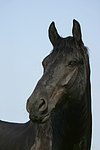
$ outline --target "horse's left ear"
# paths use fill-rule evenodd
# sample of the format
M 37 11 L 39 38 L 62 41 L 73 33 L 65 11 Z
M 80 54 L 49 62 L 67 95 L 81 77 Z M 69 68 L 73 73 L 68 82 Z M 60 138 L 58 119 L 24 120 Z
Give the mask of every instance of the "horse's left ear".
M 53 21 L 50 25 L 49 29 L 48 33 L 49 31 L 48 35 L 49 33 L 49 38 L 53 46 L 55 46 L 58 42 L 61 37 L 59 35 L 55 26 L 55 23 Z
M 78 42 L 82 41 L 81 27 L 80 26 L 79 22 L 74 19 L 73 22 L 73 27 L 72 32 L 74 39 Z

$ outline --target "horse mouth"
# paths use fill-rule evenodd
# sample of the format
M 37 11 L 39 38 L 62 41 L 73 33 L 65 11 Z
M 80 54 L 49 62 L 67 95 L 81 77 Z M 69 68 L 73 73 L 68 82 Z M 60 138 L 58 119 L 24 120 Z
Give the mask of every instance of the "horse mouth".
M 34 123 L 38 124 L 42 124 L 49 120 L 50 116 L 49 112 L 48 114 L 45 115 L 45 116 L 37 118 L 31 117 L 30 116 L 30 120 Z
M 49 121 L 50 115 L 51 114 L 47 114 L 41 121 L 41 123 L 45 123 L 48 119 Z

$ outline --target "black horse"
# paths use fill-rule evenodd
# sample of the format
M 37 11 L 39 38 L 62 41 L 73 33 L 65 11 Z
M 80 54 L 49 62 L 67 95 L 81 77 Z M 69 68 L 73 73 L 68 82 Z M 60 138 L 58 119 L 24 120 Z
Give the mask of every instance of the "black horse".
M 0 150 L 90 150 L 91 144 L 92 121 L 91 112 L 91 92 L 90 77 L 90 73 L 89 58 L 87 49 L 84 45 L 82 38 L 80 24 L 75 20 L 73 20 L 73 27 L 72 32 L 74 36 L 65 38 L 60 37 L 55 27 L 54 21 L 52 22 L 49 28 L 49 36 L 50 40 L 53 45 L 53 51 L 44 59 L 42 63 L 43 65 L 44 71 L 43 75 L 37 84 L 32 94 L 28 99 L 26 108 L 29 113 L 30 121 L 24 124 L 20 124 L 8 123 L 1 121 L 0 124 Z

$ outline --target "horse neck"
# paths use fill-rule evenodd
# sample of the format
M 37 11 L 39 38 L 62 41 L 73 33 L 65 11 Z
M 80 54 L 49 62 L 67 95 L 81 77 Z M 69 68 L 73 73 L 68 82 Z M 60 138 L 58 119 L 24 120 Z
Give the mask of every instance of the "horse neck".
M 83 136 L 86 126 L 88 118 L 89 120 L 88 115 L 88 111 L 87 107 L 89 107 L 87 103 L 89 100 L 90 96 L 86 94 L 88 93 L 86 92 L 79 100 L 75 100 L 76 102 L 77 103 L 73 103 L 69 101 L 63 109 L 58 109 L 60 110 L 56 115 L 56 112 L 52 120 L 53 136 L 53 144 L 52 146 L 54 150 L 58 150 L 69 149 L 73 149 L 73 147 L 70 147 L 76 143 L 78 143 L 84 135 Z M 69 147 L 67 146 L 68 144 L 69 146 Z

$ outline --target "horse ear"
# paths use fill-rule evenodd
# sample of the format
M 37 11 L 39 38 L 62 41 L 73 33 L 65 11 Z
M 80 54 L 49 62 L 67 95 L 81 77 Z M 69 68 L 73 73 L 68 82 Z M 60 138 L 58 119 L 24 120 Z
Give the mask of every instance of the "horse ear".
M 79 22 L 74 19 L 73 22 L 73 27 L 72 32 L 74 39 L 78 42 L 82 41 L 81 27 L 80 26 Z
M 56 23 L 52 22 L 49 27 L 49 32 L 48 30 L 49 34 L 49 38 L 53 46 L 55 46 L 61 37 L 59 35 L 55 26 L 55 24 Z

